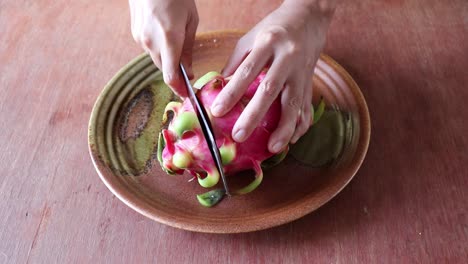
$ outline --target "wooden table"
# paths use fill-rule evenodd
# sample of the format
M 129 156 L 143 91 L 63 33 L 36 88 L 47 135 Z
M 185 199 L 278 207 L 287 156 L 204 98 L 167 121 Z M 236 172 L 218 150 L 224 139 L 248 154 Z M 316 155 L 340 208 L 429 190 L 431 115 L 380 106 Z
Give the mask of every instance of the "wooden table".
M 87 149 L 87 124 L 94 101 L 105 84 L 117 70 L 142 51 L 131 38 L 127 1 L 44 1 L 0 1 L 0 147 L 0 263 L 291 263 L 466 263 L 468 251 L 468 2 L 464 0 L 442 1 L 428 0 L 342 1 L 331 27 L 326 52 L 347 68 L 360 86 L 368 102 L 372 120 L 372 134 L 370 148 L 363 166 L 349 186 L 329 203 L 317 211 L 295 222 L 260 232 L 232 235 L 213 235 L 188 232 L 161 225 L 142 216 L 127 207 L 108 191 L 93 168 Z M 269 1 L 200 1 L 198 5 L 201 18 L 199 31 L 236 27 L 248 28 L 276 6 Z

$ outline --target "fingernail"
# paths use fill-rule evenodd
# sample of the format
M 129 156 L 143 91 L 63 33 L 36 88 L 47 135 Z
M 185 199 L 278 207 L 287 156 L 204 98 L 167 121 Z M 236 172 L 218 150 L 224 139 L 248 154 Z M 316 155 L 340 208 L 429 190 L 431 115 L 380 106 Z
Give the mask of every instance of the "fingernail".
M 218 104 L 215 104 L 212 108 L 211 110 L 213 115 L 218 116 L 222 114 L 223 109 L 222 105 Z
M 235 141 L 239 142 L 243 141 L 246 135 L 246 134 L 245 130 L 242 129 L 238 131 L 234 134 L 233 138 Z
M 281 142 L 276 142 L 278 143 L 274 144 L 271 150 L 274 152 L 272 153 L 276 153 L 280 152 L 284 144 Z

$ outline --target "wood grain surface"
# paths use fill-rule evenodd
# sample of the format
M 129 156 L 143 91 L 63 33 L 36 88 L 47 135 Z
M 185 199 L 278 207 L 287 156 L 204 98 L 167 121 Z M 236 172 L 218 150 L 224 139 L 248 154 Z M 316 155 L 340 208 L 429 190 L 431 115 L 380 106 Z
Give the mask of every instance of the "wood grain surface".
M 329 203 L 317 211 L 292 223 L 260 232 L 234 235 L 211 235 L 182 231 L 153 222 L 128 208 L 108 191 L 95 172 L 88 153 L 87 126 L 93 103 L 107 81 L 125 64 L 141 52 L 131 37 L 127 1 L 16 1 L 0 0 L 0 263 L 319 263 L 465 263 L 468 258 L 468 86 L 468 2 L 464 0 L 440 1 L 430 0 L 342 1 L 330 29 L 326 52 L 346 67 L 363 90 L 371 112 L 372 132 L 370 148 L 363 166 L 349 186 Z M 198 7 L 201 18 L 199 31 L 229 28 L 250 28 L 281 1 L 221 1 L 199 0 Z

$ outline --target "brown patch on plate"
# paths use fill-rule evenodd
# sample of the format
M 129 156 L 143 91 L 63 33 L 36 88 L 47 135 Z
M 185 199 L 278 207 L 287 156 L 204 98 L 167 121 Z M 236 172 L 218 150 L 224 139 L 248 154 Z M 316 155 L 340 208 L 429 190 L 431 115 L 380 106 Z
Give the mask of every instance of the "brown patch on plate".
M 131 99 L 129 103 L 123 108 L 120 114 L 120 121 L 117 123 L 119 136 L 121 141 L 126 142 L 130 138 L 134 139 L 139 137 L 146 126 L 151 114 L 154 105 L 153 94 L 148 87 L 139 92 L 135 97 Z

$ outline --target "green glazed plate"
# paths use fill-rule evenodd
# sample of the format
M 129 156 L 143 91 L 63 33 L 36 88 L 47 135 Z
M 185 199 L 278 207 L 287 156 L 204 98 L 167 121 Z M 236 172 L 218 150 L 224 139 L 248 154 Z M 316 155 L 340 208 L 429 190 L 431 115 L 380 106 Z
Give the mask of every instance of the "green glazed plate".
M 336 123 L 337 117 L 324 115 L 321 122 L 328 122 L 338 129 L 333 135 L 345 136 L 338 148 L 330 152 L 334 155 L 332 160 L 320 158 L 312 160 L 321 167 L 310 166 L 310 160 L 290 155 L 279 165 L 265 172 L 262 184 L 252 193 L 225 199 L 219 204 L 211 208 L 201 207 L 196 198 L 196 194 L 207 192 L 187 175 L 171 176 L 162 171 L 156 157 L 158 134 L 161 128 L 162 112 L 168 101 L 177 99 L 163 83 L 161 74 L 147 55 L 143 54 L 126 65 L 109 81 L 96 101 L 89 123 L 89 151 L 98 174 L 110 191 L 131 208 L 155 221 L 175 227 L 193 231 L 216 233 L 238 233 L 265 229 L 295 220 L 317 209 L 338 194 L 349 182 L 357 172 L 365 157 L 370 139 L 370 118 L 365 100 L 358 86 L 344 69 L 328 56 L 322 54 L 312 77 L 313 83 L 314 105 L 323 97 L 329 110 L 337 110 L 345 123 Z M 193 58 L 195 79 L 210 71 L 220 71 L 243 33 L 238 31 L 222 31 L 197 35 Z M 313 145 L 319 141 L 309 142 L 303 139 L 301 151 L 312 149 L 323 149 L 324 145 Z M 241 174 L 230 177 L 230 183 L 242 185 L 251 180 Z M 329 138 L 322 141 L 331 142 Z

